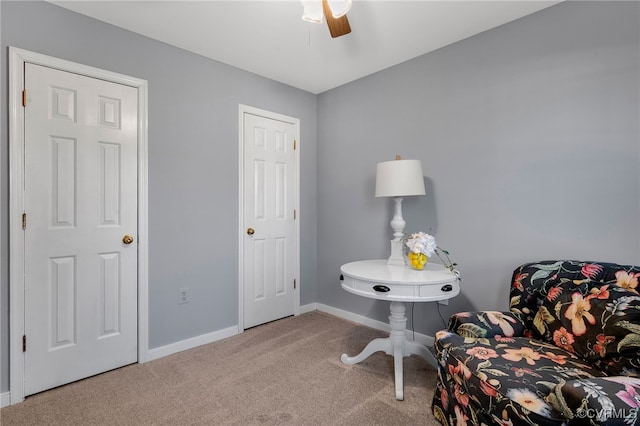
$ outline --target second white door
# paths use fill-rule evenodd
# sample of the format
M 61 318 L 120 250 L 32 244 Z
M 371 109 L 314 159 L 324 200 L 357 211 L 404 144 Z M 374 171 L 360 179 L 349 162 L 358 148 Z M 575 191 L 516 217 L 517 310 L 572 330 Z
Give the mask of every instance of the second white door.
M 256 114 L 243 112 L 244 153 L 243 176 L 244 221 L 243 262 L 244 290 L 243 298 L 244 328 L 248 328 L 294 314 L 297 286 L 296 270 L 298 264 L 295 207 L 297 171 L 295 165 L 296 124 Z
M 27 101 L 25 109 L 25 220 L 24 224 L 25 252 L 25 395 L 31 394 L 134 362 L 137 356 L 137 89 L 101 80 L 26 63 L 25 74 Z

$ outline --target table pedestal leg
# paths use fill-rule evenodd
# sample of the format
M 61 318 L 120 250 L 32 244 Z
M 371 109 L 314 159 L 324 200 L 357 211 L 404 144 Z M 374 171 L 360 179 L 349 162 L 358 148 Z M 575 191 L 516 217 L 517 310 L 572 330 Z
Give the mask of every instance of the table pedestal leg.
M 378 338 L 373 340 L 356 356 L 350 357 L 346 354 L 342 354 L 341 359 L 344 364 L 353 364 L 361 362 L 377 351 L 384 351 L 385 353 L 394 357 L 395 391 L 397 400 L 403 400 L 403 358 L 410 355 L 415 354 L 432 363 L 434 363 L 433 356 L 426 347 L 413 341 L 407 340 L 405 335 L 406 323 L 407 321 L 405 303 L 393 301 L 390 306 L 390 313 L 389 320 L 391 328 L 390 336 L 387 338 Z
M 406 308 L 403 302 L 391 302 L 389 319 L 391 328 L 390 337 L 394 360 L 395 382 L 396 400 L 403 400 L 403 358 L 408 355 L 405 344 L 406 340 L 405 332 L 407 319 L 405 312 Z

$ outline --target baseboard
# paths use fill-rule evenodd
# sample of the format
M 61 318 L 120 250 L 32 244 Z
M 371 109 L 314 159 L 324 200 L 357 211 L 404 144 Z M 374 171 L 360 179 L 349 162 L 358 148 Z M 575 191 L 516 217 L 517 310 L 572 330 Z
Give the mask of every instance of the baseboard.
M 6 392 L 4 393 L 0 393 L 0 408 L 3 408 L 10 405 L 11 403 L 10 392 Z
M 205 334 L 157 348 L 150 349 L 147 361 L 158 359 L 170 355 L 202 345 L 215 342 L 219 340 L 239 334 L 239 330 L 238 326 L 234 326 L 228 328 Z M 302 314 L 318 310 L 316 302 L 309 304 L 300 306 L 300 314 Z
M 150 349 L 148 361 L 157 359 L 206 344 L 212 343 L 223 339 L 229 337 L 239 334 L 238 326 L 233 326 L 228 328 L 205 334 L 177 342 L 161 347 Z
M 318 303 L 315 302 L 316 310 L 323 312 L 360 324 L 376 329 L 387 332 L 390 332 L 390 324 L 376 320 L 348 311 L 343 310 L 330 306 Z M 415 332 L 411 330 L 405 330 L 408 339 L 416 341 L 428 347 L 434 346 L 434 337 Z
M 318 304 L 316 303 L 311 303 L 309 304 L 300 306 L 300 314 L 302 314 L 318 310 Z

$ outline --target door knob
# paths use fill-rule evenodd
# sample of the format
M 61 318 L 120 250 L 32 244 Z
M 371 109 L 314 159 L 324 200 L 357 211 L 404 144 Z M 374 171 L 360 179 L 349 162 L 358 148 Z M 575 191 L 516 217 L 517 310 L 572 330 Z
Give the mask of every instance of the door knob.
M 248 235 L 253 235 L 255 232 L 256 231 L 252 228 L 248 228 L 246 232 L 247 232 Z
M 128 245 L 132 243 L 134 240 L 134 238 L 130 235 L 125 235 L 122 240 L 124 244 Z

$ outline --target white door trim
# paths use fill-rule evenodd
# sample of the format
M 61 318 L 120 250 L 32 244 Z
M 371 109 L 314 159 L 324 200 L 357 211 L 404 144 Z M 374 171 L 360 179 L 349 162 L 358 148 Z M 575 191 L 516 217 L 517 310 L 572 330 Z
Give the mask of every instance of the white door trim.
M 245 231 L 243 226 L 244 220 L 244 114 L 247 113 L 292 124 L 295 128 L 296 152 L 294 156 L 294 199 L 293 204 L 297 214 L 294 225 L 294 275 L 297 281 L 297 286 L 294 296 L 294 315 L 300 315 L 300 291 L 301 287 L 300 270 L 300 156 L 300 119 L 240 104 L 239 109 L 239 188 L 238 234 L 239 248 L 238 263 L 239 289 L 238 330 L 241 334 L 244 330 L 244 251 Z
M 148 126 L 147 116 L 148 90 L 147 81 L 108 71 L 48 56 L 9 46 L 9 216 L 9 250 L 11 254 L 9 262 L 10 350 L 10 381 L 11 405 L 24 400 L 24 357 L 22 349 L 22 337 L 24 333 L 24 239 L 22 229 L 22 215 L 24 207 L 24 109 L 22 105 L 22 92 L 24 85 L 24 63 L 31 63 L 104 80 L 133 87 L 138 89 L 138 270 L 138 363 L 149 361 L 148 328 Z

